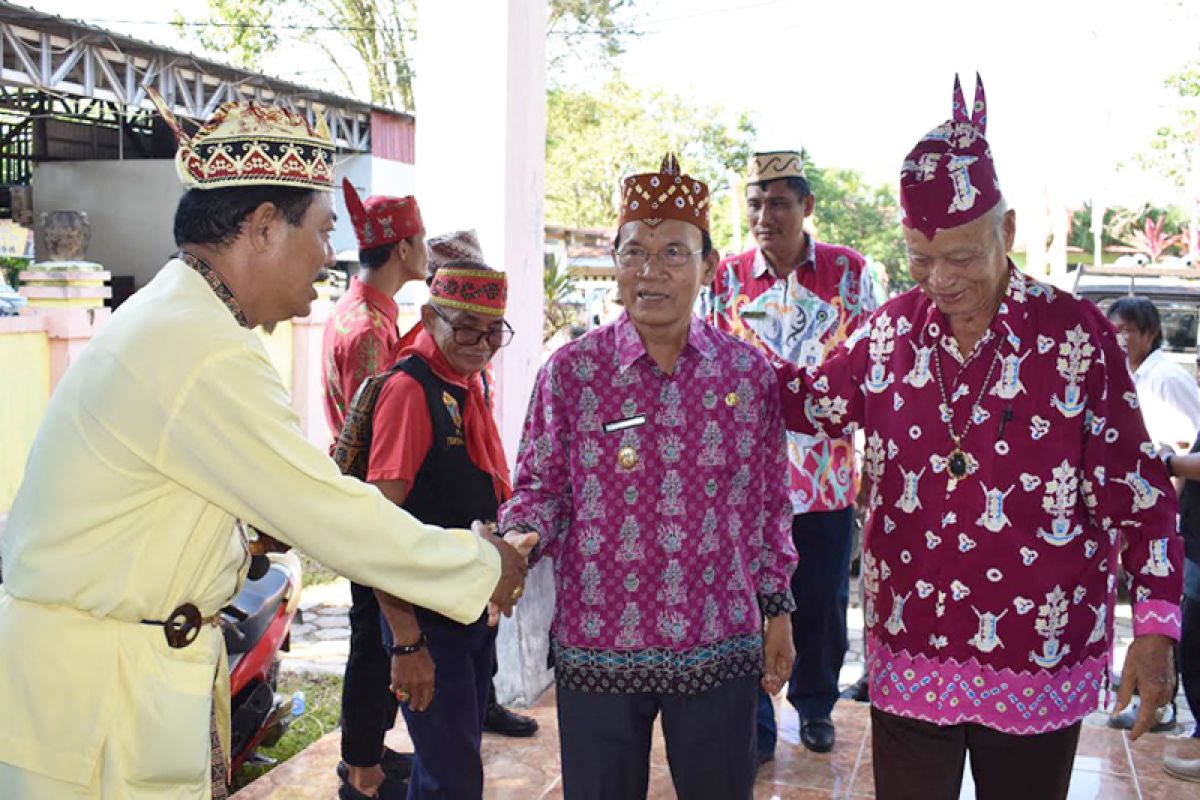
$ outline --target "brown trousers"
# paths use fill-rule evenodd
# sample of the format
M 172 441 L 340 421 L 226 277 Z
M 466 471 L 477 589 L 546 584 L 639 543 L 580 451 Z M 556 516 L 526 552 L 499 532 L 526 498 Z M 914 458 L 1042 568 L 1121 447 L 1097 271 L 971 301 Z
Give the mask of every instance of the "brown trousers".
M 978 800 L 1066 800 L 1081 723 L 1052 732 L 1026 736 L 1004 733 L 978 724 L 968 723 L 945 727 L 884 712 L 872 707 L 872 748 L 876 800 L 958 800 L 963 779 L 966 754 L 970 754 L 971 769 Z

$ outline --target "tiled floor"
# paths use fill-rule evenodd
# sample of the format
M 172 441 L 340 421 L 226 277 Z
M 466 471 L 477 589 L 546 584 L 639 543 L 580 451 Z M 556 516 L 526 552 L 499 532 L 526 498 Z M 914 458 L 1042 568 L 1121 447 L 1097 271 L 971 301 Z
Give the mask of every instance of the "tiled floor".
M 1070 795 L 1071 800 L 1195 800 L 1200 799 L 1200 784 L 1183 782 L 1167 776 L 1160 767 L 1164 751 L 1180 757 L 1200 758 L 1200 740 L 1151 735 L 1131 743 L 1123 733 L 1103 727 L 1103 716 L 1094 715 L 1085 722 L 1077 754 Z M 842 700 L 834 710 L 839 742 L 830 755 L 812 755 L 798 744 L 797 717 L 788 707 L 781 711 L 780 736 L 776 760 L 761 768 L 755 798 L 777 800 L 873 797 L 868 706 Z M 485 734 L 483 750 L 485 763 L 487 800 L 536 800 L 562 797 L 553 692 L 548 692 L 531 711 L 542 725 L 537 737 L 518 741 Z M 339 757 L 339 731 L 333 731 L 297 757 L 236 794 L 233 800 L 330 800 L 336 797 L 338 783 L 334 769 Z M 674 798 L 661 737 L 656 737 L 652 758 L 650 798 Z M 399 750 L 410 748 L 401 719 L 388 744 Z M 975 797 L 968 770 L 962 798 Z

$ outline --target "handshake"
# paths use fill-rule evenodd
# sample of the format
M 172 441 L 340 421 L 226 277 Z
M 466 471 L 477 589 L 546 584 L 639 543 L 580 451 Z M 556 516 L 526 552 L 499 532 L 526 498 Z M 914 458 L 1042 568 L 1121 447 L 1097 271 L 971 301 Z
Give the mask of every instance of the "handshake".
M 525 579 L 528 568 L 528 556 L 539 540 L 539 535 L 534 531 L 511 530 L 502 538 L 496 535 L 496 523 L 475 521 L 472 525 L 472 531 L 495 546 L 501 558 L 501 574 L 488 605 L 488 623 L 493 627 L 498 624 L 500 615 L 511 616 L 513 609 L 524 592 Z

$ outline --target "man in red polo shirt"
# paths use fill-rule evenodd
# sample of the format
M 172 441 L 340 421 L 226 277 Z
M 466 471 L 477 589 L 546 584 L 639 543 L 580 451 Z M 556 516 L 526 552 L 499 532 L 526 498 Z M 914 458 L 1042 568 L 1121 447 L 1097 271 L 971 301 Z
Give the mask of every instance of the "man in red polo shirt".
M 336 440 L 345 420 L 346 411 L 362 381 L 392 365 L 400 338 L 397 326 L 397 306 L 393 297 L 406 282 L 424 279 L 427 257 L 424 228 L 415 198 L 373 196 L 362 202 L 348 180 L 343 180 L 343 192 L 359 245 L 360 271 L 333 310 L 324 332 L 324 402 L 327 421 Z M 344 783 L 338 796 L 344 799 L 403 797 L 413 757 L 384 748 L 384 737 L 393 724 L 397 711 L 396 697 L 388 690 L 391 661 L 383 645 L 379 621 L 380 610 L 373 589 L 352 582 L 351 641 L 344 682 L 342 712 L 342 760 L 337 769 Z
M 717 327 L 751 343 L 775 357 L 799 366 L 816 366 L 858 327 L 875 305 L 870 272 L 862 255 L 847 247 L 819 242 L 803 228 L 815 205 L 800 152 L 793 151 L 759 152 L 751 157 L 746 196 L 748 221 L 758 247 L 722 261 L 712 287 L 712 321 Z M 793 513 L 792 535 L 800 559 L 791 584 L 797 607 L 791 623 L 796 656 L 786 695 L 800 716 L 800 739 L 807 749 L 823 753 L 833 748 L 835 733 L 830 713 L 838 696 L 838 679 L 847 645 L 848 572 L 852 546 L 853 507 L 858 481 L 853 442 L 849 439 L 819 439 L 788 432 L 789 492 Z M 760 762 L 772 759 L 776 740 L 774 711 L 768 695 L 760 693 L 758 749 Z
M 388 498 L 428 524 L 438 520 L 495 521 L 499 504 L 511 495 L 509 472 L 500 436 L 485 395 L 482 373 L 499 348 L 510 342 L 514 332 L 504 319 L 507 290 L 506 276 L 480 261 L 460 259 L 443 264 L 432 278 L 429 303 L 422 308 L 422 330 L 400 354 L 376 400 L 367 479 Z M 467 626 L 385 594 L 377 593 L 387 626 L 385 642 L 393 655 L 390 685 L 404 704 L 401 708 L 417 752 L 408 798 L 480 798 L 484 789 L 480 745 L 495 663 L 495 632 L 486 614 Z

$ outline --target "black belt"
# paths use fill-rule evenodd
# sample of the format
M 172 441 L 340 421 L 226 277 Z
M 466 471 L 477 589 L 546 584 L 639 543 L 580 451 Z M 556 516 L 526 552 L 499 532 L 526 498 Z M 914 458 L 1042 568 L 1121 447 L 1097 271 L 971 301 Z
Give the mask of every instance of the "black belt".
M 209 624 L 216 624 L 219 619 L 219 615 L 204 618 L 197 607 L 190 603 L 185 603 L 173 610 L 167 620 L 163 621 L 155 620 L 140 620 L 141 624 L 162 626 L 167 643 L 171 648 L 180 649 L 186 647 L 195 641 L 202 627 Z

